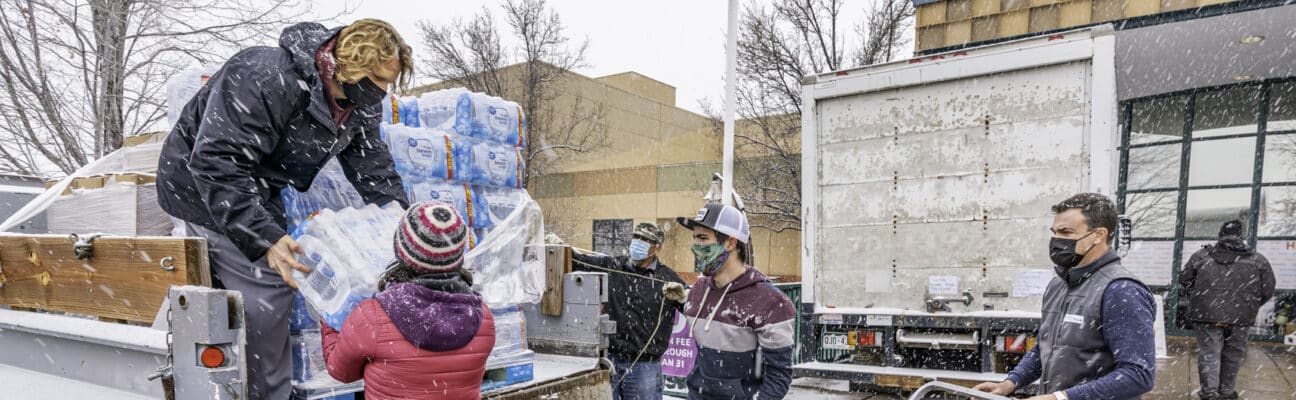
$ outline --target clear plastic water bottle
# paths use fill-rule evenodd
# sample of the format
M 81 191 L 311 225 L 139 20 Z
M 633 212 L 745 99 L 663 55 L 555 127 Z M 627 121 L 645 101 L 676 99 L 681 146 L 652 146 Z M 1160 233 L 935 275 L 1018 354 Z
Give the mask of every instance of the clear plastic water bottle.
M 292 271 L 294 280 L 298 283 L 298 289 L 307 302 L 315 308 L 330 325 L 336 328 L 341 328 L 341 322 L 350 310 L 343 307 L 351 293 L 351 285 L 348 272 L 345 268 L 337 268 L 330 264 L 337 261 L 326 249 L 321 241 L 313 236 L 304 236 L 298 242 L 310 250 L 304 255 L 298 257 L 299 261 L 313 270 L 308 274 L 297 270 Z

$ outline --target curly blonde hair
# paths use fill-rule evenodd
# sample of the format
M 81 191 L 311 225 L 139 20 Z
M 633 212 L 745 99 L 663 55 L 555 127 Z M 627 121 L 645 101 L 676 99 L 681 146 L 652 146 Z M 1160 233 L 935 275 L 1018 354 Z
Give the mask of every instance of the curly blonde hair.
M 412 50 L 390 24 L 376 19 L 361 19 L 342 29 L 338 36 L 334 51 L 334 55 L 338 62 L 338 67 L 335 76 L 338 81 L 345 83 L 355 83 L 365 78 L 367 73 L 394 59 L 399 59 L 400 69 L 396 82 L 401 90 L 406 90 L 413 75 Z

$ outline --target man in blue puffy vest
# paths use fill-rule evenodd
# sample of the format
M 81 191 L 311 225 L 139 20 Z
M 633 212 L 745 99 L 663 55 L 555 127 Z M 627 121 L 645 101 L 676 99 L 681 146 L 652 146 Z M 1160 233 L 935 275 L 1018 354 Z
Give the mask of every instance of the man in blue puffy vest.
M 1042 313 L 1037 345 L 1028 352 L 1003 382 L 979 384 L 976 389 L 1001 395 L 1008 395 L 1018 388 L 1039 380 L 1040 394 L 1031 400 L 1136 399 L 1153 388 L 1155 369 L 1155 349 L 1153 328 L 1155 305 L 1150 290 L 1121 264 L 1120 257 L 1111 248 L 1118 217 L 1111 199 L 1096 193 L 1081 193 L 1053 206 L 1054 219 L 1048 251 L 1057 275 L 1046 288 L 1041 309 Z

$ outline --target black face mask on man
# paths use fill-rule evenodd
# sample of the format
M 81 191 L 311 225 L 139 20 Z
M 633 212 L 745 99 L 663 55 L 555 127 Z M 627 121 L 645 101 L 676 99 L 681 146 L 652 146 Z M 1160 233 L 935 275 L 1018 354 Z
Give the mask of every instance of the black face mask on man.
M 1083 258 L 1084 254 L 1078 254 L 1076 250 L 1077 242 L 1094 234 L 1094 230 L 1077 239 L 1070 239 L 1055 237 L 1051 238 L 1049 245 L 1049 253 L 1051 261 L 1058 267 L 1065 269 L 1069 269 L 1078 265 Z M 1085 252 L 1086 254 L 1097 244 L 1091 244 Z
M 346 97 L 347 98 L 338 100 L 339 106 L 347 107 L 352 105 L 365 106 L 376 104 L 383 100 L 387 93 L 385 89 L 377 85 L 370 78 L 366 77 L 353 84 L 343 83 L 339 83 Z

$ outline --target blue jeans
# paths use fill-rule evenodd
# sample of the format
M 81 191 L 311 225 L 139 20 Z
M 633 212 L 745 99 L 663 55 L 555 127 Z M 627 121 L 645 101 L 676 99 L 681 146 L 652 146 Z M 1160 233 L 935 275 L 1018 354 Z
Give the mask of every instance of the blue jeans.
M 641 360 L 632 366 L 633 358 L 624 359 L 609 353 L 609 358 L 612 362 L 614 367 L 611 376 L 613 400 L 662 400 L 663 386 L 661 365 L 659 361 L 649 361 Z

